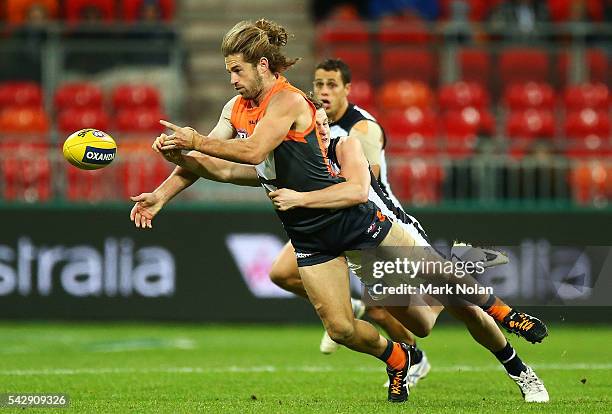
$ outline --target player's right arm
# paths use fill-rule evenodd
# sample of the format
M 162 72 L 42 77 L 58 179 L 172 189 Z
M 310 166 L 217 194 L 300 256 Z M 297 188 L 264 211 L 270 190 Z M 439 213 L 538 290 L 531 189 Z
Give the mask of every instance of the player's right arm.
M 174 197 L 194 183 L 200 177 L 196 174 L 185 167 L 178 165 L 163 183 L 151 193 L 143 193 L 130 199 L 136 203 L 132 209 L 130 215 L 130 219 L 135 223 L 136 227 L 151 228 L 152 226 L 151 222 L 153 218 L 161 209 L 166 204 Z M 219 139 L 226 140 L 233 138 L 236 133 L 231 123 L 231 114 L 234 103 L 238 95 L 227 102 L 222 111 L 218 122 L 209 135 Z M 172 158 L 178 159 L 179 155 L 180 152 L 162 154 L 169 160 L 173 161 Z M 153 146 L 153 150 L 159 153 L 163 153 L 162 152 L 157 139 Z

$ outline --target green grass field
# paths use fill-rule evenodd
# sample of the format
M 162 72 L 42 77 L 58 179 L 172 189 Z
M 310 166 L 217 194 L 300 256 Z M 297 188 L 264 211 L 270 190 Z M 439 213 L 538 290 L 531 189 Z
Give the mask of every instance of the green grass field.
M 314 412 L 321 413 L 344 412 L 378 413 L 403 411 L 425 413 L 454 412 L 566 412 L 577 413 L 610 412 L 612 408 L 612 328 L 603 326 L 551 326 L 551 336 L 542 345 L 531 345 L 515 337 L 511 341 L 524 360 L 532 365 L 547 385 L 552 402 L 543 406 L 524 403 L 516 386 L 499 367 L 493 356 L 475 344 L 464 330 L 454 325 L 437 327 L 429 338 L 420 341 L 419 345 L 426 350 L 432 364 L 431 374 L 413 389 L 408 403 L 396 406 L 386 402 L 384 365 L 373 358 L 343 349 L 331 356 L 321 355 L 317 348 L 321 332 L 318 326 L 203 326 L 194 325 L 1 323 L 0 328 L 0 393 L 68 393 L 71 399 L 70 412 L 169 412 L 255 413 Z M 58 411 L 38 409 L 34 412 Z

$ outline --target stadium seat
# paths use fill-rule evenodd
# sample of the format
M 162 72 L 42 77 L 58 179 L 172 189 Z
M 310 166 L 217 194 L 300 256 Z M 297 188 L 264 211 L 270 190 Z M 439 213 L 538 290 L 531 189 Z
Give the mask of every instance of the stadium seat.
M 442 116 L 444 132 L 446 137 L 446 149 L 449 154 L 453 156 L 465 156 L 471 154 L 475 148 L 478 138 L 482 136 L 488 137 L 494 135 L 494 127 L 495 121 L 492 115 L 486 110 L 479 110 L 472 107 L 468 107 L 458 111 L 448 111 Z
M 146 0 L 124 0 L 120 3 L 122 7 L 122 15 L 124 20 L 128 22 L 135 22 L 139 20 L 142 7 Z M 159 6 L 161 11 L 161 15 L 162 19 L 166 21 L 170 21 L 173 19 L 175 12 L 175 2 L 172 0 L 159 0 Z
M 342 59 L 351 69 L 353 80 L 362 80 L 371 81 L 373 72 L 373 58 L 371 52 L 366 48 L 344 47 L 336 47 L 328 57 Z
M 486 87 L 490 84 L 491 76 L 491 57 L 488 52 L 476 49 L 463 49 L 458 52 L 458 59 L 460 67 L 460 79 L 467 82 L 474 82 L 482 84 Z
M 144 108 L 128 108 L 118 111 L 116 115 L 116 130 L 123 133 L 132 134 L 146 133 L 149 134 L 156 134 L 164 132 L 165 127 L 159 123 L 159 120 L 168 118 L 158 109 L 149 109 L 142 107 Z
M 414 106 L 421 108 L 426 108 L 431 106 L 433 102 L 433 95 L 431 90 L 424 82 L 402 81 L 391 81 L 385 83 L 380 90 L 378 97 L 379 102 L 384 109 L 402 109 Z
M 597 135 L 589 135 L 587 136 L 566 141 L 564 154 L 569 158 L 579 158 L 577 159 L 593 158 L 612 159 L 612 147 L 608 140 Z
M 570 181 L 573 199 L 579 204 L 583 205 L 592 204 L 605 203 L 612 198 L 612 166 L 608 163 L 598 160 L 589 160 L 576 163 L 572 169 L 570 176 Z
M 18 25 L 22 24 L 27 20 L 28 12 L 33 5 L 39 5 L 45 8 L 48 16 L 52 19 L 58 16 L 58 0 L 6 0 L 6 19 L 8 24 Z
M 564 125 L 564 129 L 566 137 L 572 139 L 583 139 L 590 136 L 595 136 L 607 141 L 610 136 L 610 121 L 608 113 L 604 111 L 597 111 L 589 108 L 579 111 L 571 112 L 567 114 Z
M 586 51 L 587 77 L 587 82 L 596 83 L 610 83 L 610 76 L 608 58 L 603 50 L 599 49 L 591 49 Z M 562 52 L 558 59 L 557 68 L 561 85 L 564 85 L 568 83 L 569 65 L 569 52 Z
M 112 101 L 115 112 L 124 109 L 143 107 L 149 109 L 159 109 L 161 104 L 161 98 L 158 91 L 155 87 L 148 85 L 136 85 L 126 84 L 115 87 L 112 93 Z
M 118 169 L 121 175 L 120 179 L 123 184 L 123 197 L 125 198 L 148 191 L 152 188 L 155 188 L 165 180 L 173 168 L 172 164 L 166 161 L 161 157 L 156 157 L 151 155 L 151 139 L 127 141 L 122 145 L 122 158 L 126 161 L 120 165 Z
M 548 82 L 550 75 L 550 65 L 549 58 L 545 50 L 533 49 L 510 48 L 505 50 L 500 53 L 499 59 L 500 77 L 503 85 L 508 85 L 513 83 L 536 82 Z
M 83 15 L 85 11 L 91 8 L 96 9 L 99 13 L 102 21 L 109 22 L 114 20 L 115 16 L 115 2 L 112 0 L 65 0 L 65 15 L 68 22 L 73 23 L 77 23 L 83 20 L 84 16 Z
M 87 82 L 73 82 L 63 84 L 56 90 L 54 100 L 56 109 L 59 113 L 70 108 L 75 108 L 102 109 L 103 103 L 103 94 L 101 89 L 95 84 Z
M 0 140 L 0 169 L 2 196 L 5 200 L 32 202 L 47 201 L 51 196 L 51 165 L 48 145 L 45 141 L 17 140 L 5 140 Z
M 415 205 L 421 205 L 434 204 L 440 201 L 441 195 L 441 185 L 443 177 L 443 172 L 441 167 L 433 160 L 417 157 L 406 160 L 402 160 L 397 162 L 393 162 L 389 170 L 389 180 L 391 184 L 395 195 L 401 200 L 407 203 Z
M 437 130 L 435 114 L 429 109 L 423 109 L 416 107 L 411 107 L 404 110 L 393 110 L 387 113 L 380 122 L 384 126 L 387 139 L 387 147 L 390 153 L 398 155 L 424 154 L 438 151 L 435 138 Z
M 71 201 L 78 201 L 97 202 L 110 201 L 118 199 L 123 199 L 121 190 L 122 178 L 118 171 L 117 165 L 112 165 L 101 170 L 85 171 L 77 168 L 67 163 L 64 163 L 66 170 L 66 184 L 65 188 L 66 192 L 65 197 Z M 112 164 L 119 163 L 118 159 Z
M 529 139 L 542 138 L 549 139 L 555 137 L 555 119 L 552 111 L 539 109 L 528 109 L 524 110 L 519 110 L 512 112 L 507 116 L 506 123 L 506 134 L 511 139 Z
M 382 18 L 377 35 L 378 42 L 383 46 L 394 44 L 404 45 L 411 44 L 425 44 L 431 41 L 432 36 L 426 23 L 418 17 L 412 16 L 387 16 Z
M 91 108 L 71 108 L 59 113 L 57 122 L 59 131 L 63 134 L 69 134 L 84 128 L 95 128 L 104 131 L 109 131 L 110 121 L 108 114 L 101 109 Z
M 547 3 L 550 15 L 553 22 L 568 22 L 572 16 L 572 8 L 576 1 L 574 0 L 548 0 Z M 604 17 L 603 1 L 599 0 L 586 0 L 585 7 L 586 5 L 586 13 L 589 19 L 596 21 L 603 21 Z
M 40 85 L 34 82 L 6 82 L 0 84 L 0 109 L 8 107 L 33 108 L 37 109 L 42 107 L 42 91 Z
M 330 19 L 317 26 L 317 43 L 321 49 L 327 46 L 335 47 L 342 44 L 351 45 L 358 44 L 362 46 L 366 45 L 369 40 L 369 31 L 366 23 L 360 20 L 350 20 Z
M 349 100 L 353 103 L 369 111 L 374 108 L 375 104 L 375 100 L 373 88 L 370 82 L 363 80 L 352 80 L 350 89 Z
M 387 48 L 383 50 L 381 59 L 382 71 L 382 77 L 385 81 L 402 79 L 405 80 L 420 81 L 431 85 L 437 82 L 437 66 L 432 53 L 426 50 L 407 50 L 404 48 Z
M 548 84 L 544 83 L 529 82 L 527 83 L 515 83 L 505 88 L 503 99 L 504 105 L 512 111 L 518 111 L 529 108 L 540 109 L 553 110 L 555 105 L 555 93 L 552 87 Z
M 444 111 L 449 110 L 459 110 L 468 107 L 474 107 L 479 109 L 483 109 L 489 105 L 489 96 L 487 92 L 480 84 L 472 82 L 457 82 L 452 84 L 446 85 L 440 88 L 438 101 L 440 109 Z
M 50 124 L 48 116 L 42 109 L 22 108 L 5 108 L 0 114 L 0 132 L 8 133 L 27 134 L 44 134 L 48 133 Z
M 587 108 L 598 110 L 607 111 L 609 108 L 611 103 L 609 89 L 605 84 L 600 83 L 596 84 L 586 83 L 587 84 L 576 85 L 567 87 L 564 94 L 564 101 L 567 111 L 575 111 Z

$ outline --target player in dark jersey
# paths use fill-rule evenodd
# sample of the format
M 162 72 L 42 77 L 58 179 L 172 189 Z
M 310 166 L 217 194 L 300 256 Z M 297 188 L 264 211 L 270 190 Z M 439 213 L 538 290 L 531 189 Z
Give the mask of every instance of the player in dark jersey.
M 495 355 L 505 368 L 509 377 L 517 384 L 526 402 L 547 402 L 549 398 L 546 388 L 531 367 L 524 364 L 514 349 L 506 339 L 493 319 L 487 315 L 481 308 L 473 306 L 451 306 L 446 309 L 456 318 L 464 323 L 476 341 Z M 409 328 L 418 327 L 419 336 L 425 336 L 429 334 L 437 318 L 444 308 L 429 295 L 423 295 L 410 303 L 420 302 L 419 305 L 403 307 L 394 306 L 389 308 L 392 314 Z M 400 204 L 394 202 L 370 170 L 371 184 L 369 199 L 375 203 L 386 216 L 400 223 L 423 246 L 430 245 L 427 236 L 418 222 L 404 211 Z M 299 207 L 305 204 L 321 207 L 326 204 L 309 193 L 298 193 L 292 190 L 281 189 L 269 194 L 276 208 L 283 210 Z M 333 170 L 342 173 L 341 160 L 349 158 L 359 150 L 358 140 L 350 136 L 330 139 L 327 155 Z M 411 368 L 412 383 L 415 383 L 429 372 L 429 365 L 423 352 L 422 360 Z M 317 111 L 317 126 L 324 130 L 319 133 L 323 136 L 331 135 L 326 124 L 326 117 L 323 111 Z M 342 206 L 348 207 L 354 202 L 349 193 L 337 192 L 335 202 L 346 201 Z
M 331 138 L 350 136 L 359 140 L 366 158 L 373 172 L 373 178 L 386 193 L 395 205 L 401 205 L 393 193 L 387 179 L 387 165 L 385 155 L 385 136 L 384 131 L 373 116 L 365 110 L 349 101 L 351 86 L 351 70 L 341 59 L 329 59 L 321 62 L 315 67 L 313 84 L 316 98 L 320 100 L 330 121 Z M 289 241 L 276 259 L 270 272 L 270 279 L 280 287 L 303 297 L 307 297 L 300 280 L 293 247 Z M 394 341 L 416 344 L 413 336 L 408 329 L 398 321 L 381 306 L 368 306 L 365 311 L 369 318 L 382 327 Z M 463 256 L 469 253 L 475 263 L 477 258 L 487 267 L 507 263 L 507 258 L 501 253 L 493 250 L 471 249 L 466 246 L 453 250 L 452 255 Z M 324 354 L 333 352 L 339 347 L 325 332 L 320 343 L 320 349 Z M 356 316 L 363 305 L 361 301 L 353 298 L 352 302 Z M 412 386 L 419 378 L 410 376 Z M 412 217 L 417 227 L 418 222 Z
M 365 249 L 372 246 L 389 247 L 413 246 L 416 241 L 398 225 L 390 222 L 372 202 L 367 201 L 370 176 L 357 159 L 344 161 L 345 177 L 336 177 L 330 172 L 315 129 L 315 110 L 302 93 L 289 85 L 278 74 L 293 64 L 279 50 L 287 41 L 286 30 L 263 19 L 256 23 L 240 22 L 225 35 L 222 48 L 232 84 L 241 95 L 233 105 L 231 126 L 236 135 L 242 135 L 244 139 L 225 140 L 201 135 L 193 129 L 161 121 L 174 132 L 162 140 L 160 151 L 193 150 L 218 158 L 257 166 L 258 177 L 265 189 L 286 188 L 296 191 L 316 193 L 320 198 L 330 197 L 340 188 L 359 182 L 360 191 L 356 193 L 360 203 L 350 208 L 298 208 L 278 213 L 283 225 L 295 248 L 301 278 L 310 300 L 333 339 L 351 349 L 373 355 L 386 362 L 390 383 L 387 397 L 394 402 L 406 402 L 408 395 L 406 379 L 413 353 L 408 346 L 386 340 L 368 323 L 354 318 L 350 306 L 350 298 L 346 276 L 348 270 L 344 251 Z M 462 299 L 481 306 L 507 328 L 515 326 L 514 331 L 531 341 L 541 341 L 547 334 L 544 324 L 536 318 L 515 311 L 494 295 L 482 291 L 480 285 L 470 276 L 459 277 L 453 272 L 420 273 L 423 277 L 452 284 L 469 285 L 475 292 L 461 295 Z M 132 216 L 136 223 L 148 225 L 152 216 L 144 205 L 134 207 Z M 234 113 L 245 114 L 236 118 Z M 182 180 L 175 185 L 185 185 Z

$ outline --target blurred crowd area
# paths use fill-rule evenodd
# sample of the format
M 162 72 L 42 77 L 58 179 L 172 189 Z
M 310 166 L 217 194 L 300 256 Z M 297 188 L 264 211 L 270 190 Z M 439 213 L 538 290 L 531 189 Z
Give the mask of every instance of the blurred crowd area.
M 351 99 L 377 117 L 387 132 L 387 156 L 390 160 L 393 188 L 402 199 L 413 204 L 435 204 L 451 200 L 477 200 L 482 203 L 503 202 L 565 203 L 606 206 L 612 197 L 610 98 L 612 35 L 612 0 L 413 0 L 373 1 L 316 1 L 312 3 L 316 30 L 316 49 L 318 57 L 340 57 L 353 69 Z
M 350 99 L 376 116 L 386 132 L 389 175 L 395 194 L 409 205 L 432 206 L 455 202 L 490 204 L 608 206 L 612 196 L 612 151 L 610 121 L 612 0 L 459 0 L 311 1 L 314 59 L 341 58 L 353 69 Z M 173 0 L 0 0 L 0 202 L 101 202 L 126 199 L 129 195 L 152 190 L 172 170 L 170 165 L 150 152 L 151 139 L 162 131 L 159 118 L 184 119 L 183 96 L 190 89 L 181 57 L 180 2 Z M 79 171 L 62 160 L 60 149 L 64 138 L 72 132 L 85 127 L 99 128 L 119 138 L 119 157 L 110 167 L 94 172 Z M 245 192 L 235 187 L 211 184 L 187 194 L 186 198 L 201 201 L 266 201 L 260 192 Z M 242 18 L 227 16 L 228 23 Z

